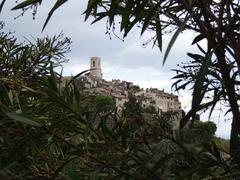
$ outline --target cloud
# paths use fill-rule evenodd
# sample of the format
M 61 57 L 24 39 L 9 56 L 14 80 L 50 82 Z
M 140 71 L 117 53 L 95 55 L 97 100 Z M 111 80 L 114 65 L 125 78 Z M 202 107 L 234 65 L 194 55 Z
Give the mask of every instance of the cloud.
M 74 61 L 80 56 L 84 57 L 97 56 L 101 56 L 102 61 L 110 64 L 116 67 L 124 67 L 129 69 L 133 69 L 145 66 L 153 68 L 159 71 L 169 71 L 169 69 L 177 67 L 175 65 L 186 58 L 182 58 L 186 53 L 186 51 L 189 47 L 188 37 L 183 34 L 178 41 L 182 43 L 175 45 L 164 67 L 162 67 L 162 62 L 163 56 L 157 47 L 152 49 L 151 45 L 145 48 L 141 45 L 152 36 L 150 32 L 141 37 L 140 36 L 140 30 L 137 28 L 130 32 L 124 43 L 113 35 L 111 41 L 108 35 L 105 35 L 106 29 L 106 21 L 101 21 L 93 25 L 90 25 L 91 20 L 84 23 L 84 16 L 82 14 L 87 3 L 81 3 L 74 1 L 70 1 L 62 6 L 53 15 L 46 28 L 42 34 L 41 30 L 44 22 L 50 9 L 51 5 L 44 3 L 37 13 L 36 20 L 33 21 L 29 11 L 28 14 L 16 20 L 12 20 L 22 11 L 12 12 L 8 10 L 16 4 L 12 1 L 8 2 L 2 14 L 3 19 L 5 19 L 7 23 L 7 29 L 16 30 L 16 35 L 19 37 L 34 35 L 32 36 L 43 36 L 47 34 L 53 35 L 61 32 L 62 31 L 74 41 L 71 47 L 72 51 L 69 55 L 70 61 L 69 63 L 75 63 Z M 169 37 L 165 38 L 166 42 L 169 41 Z M 167 43 L 163 43 L 165 48 Z M 88 62 L 88 58 L 85 61 L 86 64 Z

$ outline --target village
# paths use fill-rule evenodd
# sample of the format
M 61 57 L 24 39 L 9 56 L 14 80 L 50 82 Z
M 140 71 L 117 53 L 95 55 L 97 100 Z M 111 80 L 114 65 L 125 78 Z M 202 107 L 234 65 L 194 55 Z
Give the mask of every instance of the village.
M 111 96 L 114 100 L 119 112 L 122 108 L 125 102 L 129 101 L 129 95 L 135 96 L 139 102 L 141 102 L 142 107 L 153 106 L 157 112 L 178 112 L 182 111 L 181 108 L 181 104 L 177 96 L 170 93 L 164 92 L 164 90 L 160 90 L 156 88 L 151 88 L 143 89 L 138 86 L 133 84 L 132 82 L 122 81 L 118 79 L 114 79 L 110 81 L 107 81 L 102 78 L 103 77 L 101 65 L 101 59 L 98 57 L 90 57 L 90 71 L 84 75 L 77 78 L 74 82 L 79 86 L 84 87 L 90 94 L 97 95 L 102 94 Z M 65 82 L 72 77 L 64 77 Z

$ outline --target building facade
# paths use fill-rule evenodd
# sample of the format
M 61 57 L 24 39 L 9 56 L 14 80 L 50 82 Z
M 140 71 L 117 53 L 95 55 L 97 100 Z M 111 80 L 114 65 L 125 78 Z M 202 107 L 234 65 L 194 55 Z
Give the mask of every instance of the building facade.
M 102 74 L 101 63 L 101 59 L 98 57 L 91 57 L 90 62 L 90 73 L 91 75 L 100 79 L 102 79 Z
M 179 101 L 178 96 L 168 93 L 164 92 L 164 90 L 160 90 L 156 88 L 152 88 L 140 91 L 134 94 L 136 95 L 134 96 L 141 97 L 142 101 L 142 103 L 144 106 L 151 105 L 155 107 L 155 109 L 162 112 L 175 111 L 181 110 L 181 104 Z

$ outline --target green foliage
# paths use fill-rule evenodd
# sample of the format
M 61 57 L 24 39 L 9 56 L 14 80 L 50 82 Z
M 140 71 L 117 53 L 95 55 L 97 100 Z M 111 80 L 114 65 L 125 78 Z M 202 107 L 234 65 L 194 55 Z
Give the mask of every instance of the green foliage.
M 183 135 L 185 139 L 185 141 L 189 143 L 194 144 L 197 146 L 205 146 L 206 144 L 210 144 L 215 138 L 215 133 L 217 128 L 215 123 L 214 123 L 210 121 L 206 122 L 198 121 L 194 121 L 193 123 L 189 125 L 191 127 L 183 129 Z M 190 139 L 188 138 L 191 137 Z
M 224 152 L 229 153 L 230 152 L 229 148 L 230 140 L 217 137 L 216 138 L 215 136 L 214 141 L 219 148 L 220 149 Z
M 56 53 L 60 52 L 60 60 L 62 53 L 61 48 L 54 51 L 44 51 L 52 41 L 46 39 L 36 46 L 28 45 L 31 47 L 17 44 L 15 40 L 5 35 L 1 36 L 1 95 L 1 126 L 3 130 L 1 134 L 1 166 L 0 175 L 2 180 L 10 176 L 19 179 L 35 179 L 40 177 L 55 178 L 73 178 L 82 175 L 92 178 L 103 175 L 111 179 L 237 179 L 239 175 L 239 155 L 240 143 L 239 139 L 240 129 L 239 121 L 240 117 L 239 106 L 239 38 L 239 11 L 240 1 L 179 1 L 175 0 L 171 1 L 144 0 L 140 1 L 131 0 L 127 1 L 123 0 L 111 1 L 89 0 L 85 15 L 86 20 L 92 14 L 95 18 L 94 23 L 104 18 L 108 19 L 107 28 L 114 31 L 116 24 L 118 24 L 124 38 L 136 26 L 141 28 L 141 34 L 149 30 L 154 32 L 150 42 L 162 49 L 162 34 L 176 29 L 165 53 L 164 63 L 179 34 L 185 30 L 191 30 L 195 32 L 196 36 L 191 43 L 198 47 L 201 53 L 196 54 L 188 53 L 192 61 L 177 71 L 175 86 L 177 90 L 184 89 L 188 84 L 193 91 L 192 108 L 181 120 L 181 131 L 173 131 L 165 126 L 169 122 L 162 117 L 154 117 L 152 121 L 146 120 L 141 116 L 142 110 L 138 102 L 132 98 L 129 103 L 125 105 L 122 116 L 117 114 L 109 113 L 99 117 L 89 108 L 88 97 L 81 93 L 73 81 L 65 86 L 61 84 L 61 75 L 54 72 L 52 67 L 56 62 L 52 57 L 59 57 Z M 214 133 L 215 127 L 211 124 L 198 124 L 191 130 L 184 129 L 190 118 L 195 116 L 197 111 L 209 109 L 213 111 L 218 103 L 225 104 L 232 116 L 232 126 L 230 144 L 230 154 L 223 154 L 216 144 L 205 140 Z M 24 0 L 12 9 L 38 8 L 42 1 L 31 0 Z M 44 26 L 48 23 L 54 11 L 64 4 L 66 0 L 58 0 L 50 11 Z M 207 47 L 203 48 L 197 43 L 203 40 L 207 40 Z M 101 120 L 97 127 L 93 126 L 94 122 Z M 114 122 L 111 127 L 106 125 L 109 121 Z M 119 18 L 114 18 L 120 16 L 120 22 L 115 23 Z M 1 10 L 5 0 L 3 0 L 0 7 Z M 195 134 L 200 132 L 201 138 Z M 51 45 L 49 50 L 55 49 Z M 41 56 L 44 60 L 42 64 Z
M 147 113 L 154 114 L 158 113 L 157 112 L 155 107 L 151 105 L 147 106 L 146 109 L 145 107 L 143 111 L 145 111 Z
M 7 116 L 12 119 L 16 121 L 24 123 L 29 125 L 38 127 L 41 126 L 39 123 L 28 118 L 22 116 L 18 114 L 12 113 L 6 113 Z
M 113 110 L 114 108 L 114 102 L 112 98 L 112 97 L 104 95 L 97 95 L 95 99 L 95 102 L 96 110 L 100 112 L 108 112 Z
M 195 129 L 197 134 L 199 134 L 201 136 L 205 137 L 209 137 L 209 138 L 214 136 L 217 129 L 216 124 L 214 122 L 208 121 L 207 122 L 195 121 L 193 127 L 193 129 Z
M 50 66 L 56 67 L 60 65 L 60 63 L 66 62 L 67 60 L 64 55 L 65 53 L 69 52 L 69 44 L 71 43 L 70 39 L 66 38 L 63 34 L 61 34 L 52 38 L 47 37 L 42 39 L 36 39 L 36 42 L 29 41 L 26 43 L 18 43 L 16 38 L 11 37 L 3 32 L 1 32 L 0 37 L 0 41 L 1 47 L 0 52 L 1 60 L 0 64 L 1 70 L 1 78 L 7 78 L 5 79 L 11 78 L 13 79 L 18 76 L 21 77 L 14 82 L 22 80 L 19 79 L 26 79 L 25 83 L 37 81 L 39 77 L 45 74 L 49 74 L 50 72 L 49 70 Z M 17 83 L 23 84 L 22 82 Z
M 135 93 L 140 91 L 140 87 L 136 85 L 133 85 L 132 88 L 133 92 Z
M 138 101 L 136 97 L 130 94 L 128 97 L 128 101 L 124 103 L 124 107 L 122 112 L 123 116 L 127 116 L 126 117 L 128 116 L 135 115 L 140 115 L 142 111 L 141 102 L 139 100 Z

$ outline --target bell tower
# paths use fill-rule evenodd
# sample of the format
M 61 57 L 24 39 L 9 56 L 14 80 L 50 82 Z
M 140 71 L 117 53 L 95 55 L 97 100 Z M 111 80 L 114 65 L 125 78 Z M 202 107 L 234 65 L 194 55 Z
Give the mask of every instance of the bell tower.
M 102 74 L 101 63 L 101 59 L 98 57 L 91 57 L 90 62 L 90 74 L 95 77 L 102 79 Z

